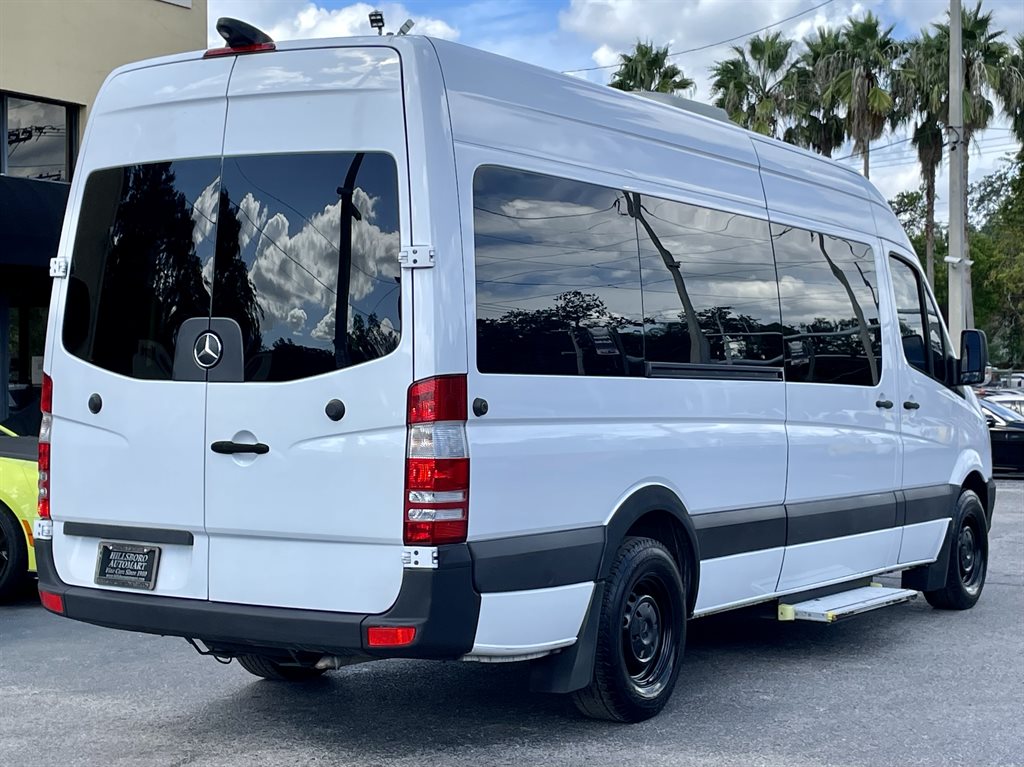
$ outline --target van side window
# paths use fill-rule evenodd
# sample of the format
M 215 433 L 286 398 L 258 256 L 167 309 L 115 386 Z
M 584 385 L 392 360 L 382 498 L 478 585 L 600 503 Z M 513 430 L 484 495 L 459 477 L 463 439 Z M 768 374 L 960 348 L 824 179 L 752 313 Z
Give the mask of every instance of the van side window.
M 185 318 L 209 315 L 210 297 L 204 265 L 213 262 L 217 207 L 204 211 L 199 203 L 209 188 L 216 197 L 221 161 L 219 157 L 211 159 L 183 160 L 93 171 L 86 182 L 69 276 L 62 334 L 64 345 L 71 354 L 107 370 L 135 378 L 165 380 L 171 379 L 176 334 Z
M 875 263 L 871 246 L 790 226 L 772 224 L 772 238 L 777 266 L 786 352 L 785 368 L 787 381 L 871 386 L 879 384 L 882 368 L 882 351 Z
M 477 170 L 474 180 L 474 214 L 477 316 L 477 366 L 482 373 L 622 376 L 643 375 L 642 307 L 635 221 L 629 214 L 623 191 L 523 171 L 487 166 Z
M 645 329 L 646 359 L 650 363 L 701 364 L 717 363 L 782 366 L 782 340 L 776 275 L 767 222 L 739 215 L 637 194 L 630 194 L 630 212 L 637 218 L 639 230 Z
M 907 361 L 918 370 L 939 380 L 945 380 L 946 362 L 948 355 L 944 334 L 937 310 L 926 294 L 918 274 L 906 261 L 894 254 L 890 254 L 890 263 L 903 348 Z

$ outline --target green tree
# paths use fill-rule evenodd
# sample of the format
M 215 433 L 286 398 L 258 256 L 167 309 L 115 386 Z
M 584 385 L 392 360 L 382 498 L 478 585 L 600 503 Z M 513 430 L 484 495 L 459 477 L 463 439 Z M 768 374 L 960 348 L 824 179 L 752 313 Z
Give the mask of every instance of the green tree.
M 793 109 L 793 81 L 791 52 L 794 42 L 783 38 L 780 32 L 750 38 L 747 47 L 733 46 L 734 57 L 716 63 L 712 68 L 712 93 L 715 97 L 714 104 L 727 112 L 733 121 L 761 134 L 777 137 L 780 122 L 791 114 Z
M 793 106 L 793 123 L 785 132 L 783 138 L 786 142 L 812 149 L 828 158 L 846 140 L 846 125 L 837 96 L 833 93 L 826 96 L 829 83 L 822 75 L 822 62 L 837 53 L 842 47 L 841 33 L 837 30 L 819 26 L 814 35 L 803 38 L 805 49 L 793 67 L 791 78 L 794 97 Z
M 854 139 L 854 150 L 863 156 L 863 172 L 865 177 L 870 177 L 870 143 L 882 136 L 889 121 L 894 104 L 893 96 L 889 89 L 889 78 L 895 62 L 901 53 L 901 45 L 892 36 L 893 26 L 883 28 L 879 18 L 868 12 L 863 19 L 849 18 L 841 32 L 842 48 L 821 62 L 822 75 L 830 82 L 825 98 L 834 98 L 846 108 L 847 133 Z
M 611 87 L 626 91 L 650 91 L 664 93 L 688 92 L 693 90 L 695 83 L 692 79 L 686 77 L 678 66 L 668 61 L 669 52 L 668 47 L 657 48 L 650 42 L 637 41 L 634 50 L 631 54 L 620 54 L 621 63 L 610 83 Z

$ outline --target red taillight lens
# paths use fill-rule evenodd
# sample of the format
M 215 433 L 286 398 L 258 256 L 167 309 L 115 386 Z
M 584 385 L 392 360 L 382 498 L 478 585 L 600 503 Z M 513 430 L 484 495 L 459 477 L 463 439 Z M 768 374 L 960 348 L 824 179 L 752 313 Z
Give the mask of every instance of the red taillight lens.
M 444 421 L 465 421 L 467 417 L 467 398 L 466 375 L 451 375 L 431 378 L 416 382 L 410 387 L 408 397 L 408 424 Z
M 42 414 L 38 446 L 38 516 L 43 519 L 50 519 L 50 447 L 52 424 L 52 381 L 49 375 L 43 374 L 40 407 Z
M 370 647 L 396 647 L 408 645 L 414 641 L 416 633 L 416 627 L 368 627 L 367 632 L 367 642 Z
M 64 607 L 61 595 L 41 590 L 39 590 L 40 601 L 43 607 L 52 612 L 59 614 L 64 614 Z
M 276 45 L 272 42 L 233 47 L 226 47 L 210 49 L 205 52 L 203 58 L 208 58 L 222 56 L 275 50 Z
M 408 432 L 404 516 L 404 540 L 406 544 L 431 545 L 465 542 L 468 531 L 469 461 L 465 427 L 467 412 L 466 376 L 459 375 L 438 377 L 417 382 L 410 387 L 408 401 Z

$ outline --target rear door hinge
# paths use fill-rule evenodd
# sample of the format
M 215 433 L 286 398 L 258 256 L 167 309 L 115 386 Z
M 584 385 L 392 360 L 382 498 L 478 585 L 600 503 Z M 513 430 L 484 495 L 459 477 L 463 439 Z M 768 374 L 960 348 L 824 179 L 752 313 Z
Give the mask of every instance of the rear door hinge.
M 49 266 L 49 276 L 56 278 L 65 278 L 68 273 L 68 261 L 61 257 L 55 257 L 50 259 Z
M 401 265 L 406 268 L 424 268 L 433 267 L 435 262 L 435 249 L 430 245 L 414 245 L 400 251 L 399 256 L 399 260 Z

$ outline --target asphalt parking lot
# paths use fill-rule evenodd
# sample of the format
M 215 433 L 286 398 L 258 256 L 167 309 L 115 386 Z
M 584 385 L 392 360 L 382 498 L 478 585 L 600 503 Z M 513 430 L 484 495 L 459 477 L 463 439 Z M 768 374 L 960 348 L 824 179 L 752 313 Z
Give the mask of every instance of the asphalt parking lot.
M 921 599 L 827 627 L 809 623 L 779 624 L 752 611 L 694 621 L 680 684 L 666 710 L 654 720 L 630 727 L 580 720 L 568 700 L 530 693 L 522 666 L 390 661 L 353 667 L 304 686 L 281 685 L 252 678 L 236 664 L 225 666 L 197 655 L 183 640 L 112 631 L 71 622 L 45 613 L 30 592 L 17 603 L 0 607 L 0 765 L 167 765 L 503 765 L 507 764 L 666 765 L 1024 765 L 1024 481 L 1000 482 L 987 584 L 979 605 L 964 614 L 934 611 Z

